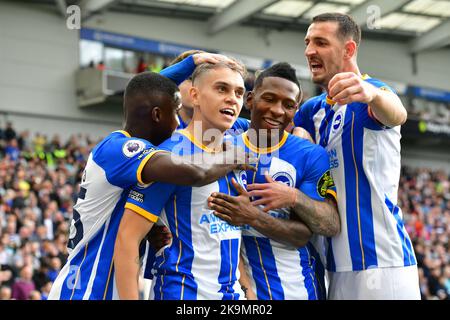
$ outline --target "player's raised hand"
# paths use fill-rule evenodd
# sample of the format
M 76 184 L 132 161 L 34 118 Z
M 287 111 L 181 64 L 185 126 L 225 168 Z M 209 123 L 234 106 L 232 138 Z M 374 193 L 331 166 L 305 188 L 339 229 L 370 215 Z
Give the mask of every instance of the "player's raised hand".
M 251 203 L 255 206 L 263 205 L 263 211 L 267 212 L 271 210 L 284 208 L 292 206 L 295 204 L 296 196 L 296 189 L 288 186 L 286 184 L 274 181 L 270 175 L 266 171 L 265 176 L 267 183 L 261 183 L 249 184 L 247 187 L 249 195 L 253 197 L 259 197 L 260 199 L 254 201 Z
M 232 178 L 231 182 L 238 193 L 238 196 L 231 196 L 226 194 L 214 192 L 208 199 L 208 207 L 212 210 L 214 210 L 214 214 L 223 220 L 233 225 L 238 226 L 249 224 L 249 222 L 256 218 L 259 213 L 257 209 L 251 204 L 248 192 Z
M 192 56 L 195 64 L 198 65 L 204 63 L 217 64 L 215 63 L 223 62 L 228 64 L 237 65 L 235 61 L 231 59 L 224 55 L 205 52 L 201 52 L 203 53 L 197 53 Z
M 378 90 L 376 87 L 365 81 L 359 76 L 352 72 L 343 72 L 335 75 L 330 81 L 328 85 L 328 95 L 337 103 L 341 105 L 348 104 L 354 102 L 359 102 L 369 104 L 375 99 L 378 94 Z

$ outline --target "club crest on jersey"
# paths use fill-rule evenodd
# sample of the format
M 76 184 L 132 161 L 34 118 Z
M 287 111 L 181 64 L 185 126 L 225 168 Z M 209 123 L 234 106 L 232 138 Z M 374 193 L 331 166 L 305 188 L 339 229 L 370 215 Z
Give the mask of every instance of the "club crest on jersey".
M 334 181 L 331 175 L 330 170 L 327 170 L 321 177 L 318 182 L 317 185 L 317 191 L 321 197 L 325 198 L 326 194 L 327 194 L 327 190 L 335 186 Z
M 340 127 L 342 125 L 343 121 L 342 113 L 338 113 L 335 118 L 333 122 L 333 125 L 332 126 L 334 131 L 337 131 Z
M 126 142 L 125 142 L 123 146 L 123 152 L 126 157 L 130 158 L 132 157 L 143 150 L 145 146 L 144 142 L 143 142 L 139 140 L 130 140 Z
M 240 172 L 236 175 L 237 177 L 237 182 L 245 187 L 247 186 L 247 176 L 246 171 L 238 171 Z
M 294 181 L 292 177 L 289 173 L 285 172 L 279 172 L 275 174 L 272 177 L 275 181 L 283 183 L 290 187 L 294 187 Z

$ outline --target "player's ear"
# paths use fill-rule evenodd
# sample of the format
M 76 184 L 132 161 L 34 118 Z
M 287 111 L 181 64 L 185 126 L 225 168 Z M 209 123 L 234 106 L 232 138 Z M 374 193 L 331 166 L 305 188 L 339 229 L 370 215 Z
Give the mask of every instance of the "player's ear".
M 352 40 L 350 40 L 346 42 L 345 46 L 345 50 L 344 59 L 349 60 L 355 56 L 356 55 L 357 47 L 356 42 Z
M 198 106 L 199 104 L 199 91 L 197 87 L 191 86 L 189 90 L 189 93 L 193 103 L 193 106 Z
M 247 93 L 246 91 L 245 101 L 245 105 L 248 110 L 252 110 L 253 106 L 254 96 L 254 91 L 248 91 Z
M 151 114 L 152 116 L 152 120 L 155 122 L 160 122 L 162 114 L 162 110 L 158 107 L 154 107 L 152 110 Z

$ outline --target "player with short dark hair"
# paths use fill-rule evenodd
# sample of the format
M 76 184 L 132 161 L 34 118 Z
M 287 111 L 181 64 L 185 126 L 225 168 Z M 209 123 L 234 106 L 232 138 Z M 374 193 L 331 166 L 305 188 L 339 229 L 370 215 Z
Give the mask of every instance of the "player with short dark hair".
M 273 65 L 270 67 L 260 72 L 255 80 L 253 91 L 257 90 L 263 83 L 264 79 L 268 77 L 273 77 L 282 78 L 292 82 L 300 89 L 300 95 L 298 98 L 299 102 L 302 98 L 301 97 L 302 93 L 301 86 L 296 76 L 295 70 L 293 69 L 291 65 L 285 62 L 281 62 Z
M 351 16 L 345 14 L 337 13 L 323 13 L 312 18 L 312 23 L 327 22 L 335 22 L 339 25 L 336 31 L 336 35 L 343 41 L 350 39 L 354 41 L 358 48 L 361 41 L 361 29 L 359 25 L 355 22 Z
M 243 229 L 244 256 L 248 263 L 251 276 L 251 287 L 246 282 L 245 273 L 241 270 L 241 284 L 248 288 L 249 299 L 256 293 L 257 298 L 266 300 L 319 299 L 324 298 L 323 279 L 315 274 L 320 272 L 320 252 L 325 248 L 312 244 L 312 229 L 316 236 L 321 235 L 331 236 L 339 233 L 339 219 L 335 203 L 333 186 L 329 170 L 328 156 L 323 148 L 286 132 L 286 128 L 291 122 L 297 110 L 301 94 L 301 89 L 293 68 L 288 63 L 278 63 L 260 73 L 256 80 L 254 90 L 247 95 L 247 104 L 251 111 L 250 130 L 235 138 L 237 146 L 241 146 L 258 158 L 256 172 L 246 172 L 242 179 L 248 182 L 247 190 L 232 181 L 240 196 L 235 197 L 220 193 L 213 193 L 209 199 L 209 207 L 214 210 L 219 217 L 234 225 L 247 225 L 251 227 Z M 287 201 L 274 204 L 261 197 L 268 191 L 272 191 L 274 201 L 287 197 Z M 320 222 L 320 226 L 309 224 L 310 220 L 302 219 L 306 215 Z
M 330 278 L 329 299 L 420 299 L 417 263 L 410 239 L 402 221 L 402 213 L 397 204 L 397 194 L 400 172 L 400 126 L 406 121 L 407 113 L 400 99 L 390 87 L 381 81 L 362 74 L 357 63 L 357 55 L 361 32 L 356 22 L 348 14 L 330 13 L 314 17 L 305 37 L 305 53 L 312 76 L 312 81 L 327 91 L 305 102 L 294 119 L 295 124 L 308 130 L 316 143 L 326 148 L 329 155 L 332 175 L 336 184 L 338 206 L 342 229 L 340 234 L 328 240 L 327 268 Z

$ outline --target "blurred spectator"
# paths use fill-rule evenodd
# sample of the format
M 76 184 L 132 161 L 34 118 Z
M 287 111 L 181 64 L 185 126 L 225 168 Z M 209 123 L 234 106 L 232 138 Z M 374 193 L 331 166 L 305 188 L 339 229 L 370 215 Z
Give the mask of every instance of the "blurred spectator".
M 12 297 L 12 291 L 10 287 L 6 286 L 0 286 L 0 300 L 10 300 Z
M 23 266 L 20 272 L 20 278 L 16 280 L 12 288 L 12 298 L 19 300 L 27 300 L 29 297 L 31 292 L 35 290 L 35 285 L 33 281 L 32 282 L 33 271 L 32 267 L 28 265 Z
M 147 71 L 148 66 L 143 57 L 141 57 L 138 62 L 137 68 L 136 69 L 136 73 L 141 73 Z
M 46 143 L 46 138 L 45 136 L 40 134 L 41 133 L 36 133 L 34 140 L 33 138 L 33 143 L 34 151 L 37 152 L 42 152 L 44 151 L 44 147 Z
M 442 284 L 447 294 L 447 296 L 450 296 L 450 265 L 446 265 L 444 268 L 444 271 L 442 279 Z
M 30 292 L 28 300 L 42 300 L 41 293 L 38 291 L 34 290 Z
M 105 70 L 105 66 L 103 61 L 101 61 L 97 64 L 96 69 L 102 71 L 103 71 Z
M 18 160 L 20 151 L 19 149 L 17 140 L 14 138 L 13 138 L 9 140 L 5 148 L 5 155 L 9 157 L 12 161 L 16 162 Z
M 42 299 L 43 300 L 47 300 L 53 283 L 54 282 L 48 281 L 41 287 Z
M 22 132 L 21 132 L 18 138 L 17 137 L 18 145 L 20 150 L 25 150 L 29 151 L 31 147 L 29 137 L 29 131 L 27 130 Z
M 0 270 L 0 285 L 5 284 L 11 284 L 13 281 L 13 272 L 10 270 L 5 268 L 5 270 Z
M 153 72 L 158 73 L 162 70 L 163 66 L 162 64 L 158 62 L 156 58 L 153 58 L 151 62 L 148 66 L 146 71 L 150 71 Z
M 5 244 L 3 240 L 4 238 L 3 236 L 2 239 L 0 242 L 0 265 L 9 265 L 12 263 L 12 259 L 14 254 L 14 251 L 6 245 L 8 244 L 6 242 Z M 0 282 L 1 284 L 1 279 Z
M 52 257 L 50 261 L 50 267 L 47 272 L 47 276 L 50 281 L 54 282 L 61 268 L 61 260 L 57 257 Z
M 4 132 L 4 137 L 5 141 L 9 142 L 10 141 L 13 139 L 15 139 L 17 135 L 16 132 L 13 127 L 11 122 L 7 122 L 7 124 L 6 128 Z

